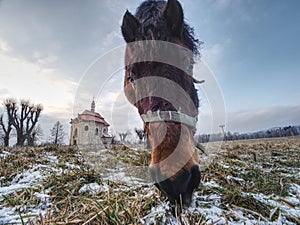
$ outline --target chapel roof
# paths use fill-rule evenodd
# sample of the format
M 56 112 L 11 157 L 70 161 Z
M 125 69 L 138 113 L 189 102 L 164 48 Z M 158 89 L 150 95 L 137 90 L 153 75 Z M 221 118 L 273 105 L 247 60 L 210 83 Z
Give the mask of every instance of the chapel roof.
M 105 121 L 104 117 L 99 114 L 100 113 L 89 111 L 91 110 L 84 110 L 80 115 L 79 113 L 79 118 L 85 121 L 92 121 L 96 122 L 101 123 L 107 126 L 110 126 L 110 124 Z

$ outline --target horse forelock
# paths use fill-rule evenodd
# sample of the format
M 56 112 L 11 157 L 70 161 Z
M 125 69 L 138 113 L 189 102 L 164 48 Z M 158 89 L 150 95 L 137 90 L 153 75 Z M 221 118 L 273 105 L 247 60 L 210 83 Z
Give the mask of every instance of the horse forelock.
M 139 29 L 139 34 L 141 36 L 136 38 L 139 40 L 151 40 L 172 41 L 173 37 L 172 38 L 170 27 L 167 25 L 165 20 L 162 15 L 166 5 L 166 1 L 159 1 L 149 0 L 144 2 L 138 7 L 136 11 L 135 16 L 139 21 L 141 25 Z M 183 45 L 193 52 L 196 57 L 200 54 L 198 49 L 202 42 L 198 40 L 195 36 L 194 29 L 184 22 L 182 30 L 182 34 L 179 40 Z

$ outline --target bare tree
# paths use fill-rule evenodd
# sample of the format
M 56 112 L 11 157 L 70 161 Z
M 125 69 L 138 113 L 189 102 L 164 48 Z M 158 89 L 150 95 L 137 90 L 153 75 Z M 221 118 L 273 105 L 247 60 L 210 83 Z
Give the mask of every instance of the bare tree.
M 129 132 L 128 131 L 125 133 L 118 133 L 120 138 L 121 142 L 125 142 L 126 137 L 128 136 Z
M 63 126 L 58 120 L 54 125 L 52 129 L 50 130 L 51 132 L 51 142 L 56 145 L 60 145 L 64 143 L 64 139 L 65 133 L 63 127 Z
M 143 143 L 141 142 L 145 139 L 146 133 L 144 129 L 139 129 L 135 128 L 135 131 L 139 138 L 139 143 Z
M 9 146 L 9 144 L 10 134 L 12 129 L 12 125 L 9 121 L 8 119 L 7 126 L 6 128 L 5 125 L 5 124 L 3 120 L 3 115 L 0 115 L 0 118 L 1 132 L 2 130 L 1 134 L 1 138 L 3 141 L 4 146 Z
M 1 116 L 0 114 L 0 122 L 1 128 L 3 132 L 2 136 L 0 137 L 4 140 L 3 141 L 4 146 L 9 146 L 9 144 L 10 134 L 13 128 L 12 123 L 12 122 L 8 117 L 7 121 L 7 125 L 5 127 L 4 117 L 3 113 Z M 6 99 L 3 103 L 3 104 L 6 108 L 7 115 L 10 115 L 12 112 L 13 105 L 16 104 L 14 99 L 10 98 L 12 99 Z
M 4 102 L 7 112 L 8 120 L 12 124 L 16 131 L 17 137 L 17 141 L 16 145 L 21 146 L 23 146 L 26 140 L 32 135 L 32 131 L 33 131 L 38 121 L 40 114 L 44 107 L 40 104 L 35 105 L 31 103 L 27 100 L 21 100 L 20 105 L 20 111 L 15 100 L 11 99 L 9 99 Z M 18 115 L 18 111 L 20 112 Z
M 43 136 L 43 131 L 39 123 L 33 130 L 29 136 L 28 136 L 27 140 L 27 144 L 30 146 L 34 146 L 36 143 L 39 137 Z

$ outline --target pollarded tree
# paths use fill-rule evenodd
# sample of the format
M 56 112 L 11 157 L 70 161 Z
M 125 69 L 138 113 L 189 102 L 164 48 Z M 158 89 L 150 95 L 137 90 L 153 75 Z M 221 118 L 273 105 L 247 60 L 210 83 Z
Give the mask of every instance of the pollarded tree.
M 3 142 L 4 146 L 9 146 L 10 132 L 11 134 L 12 129 L 12 125 L 8 120 L 7 122 L 7 126 L 5 126 L 5 121 L 4 123 L 3 115 L 0 115 L 0 119 L 1 131 L 0 136 L 1 134 L 1 138 Z
M 1 134 L 1 139 L 2 137 L 4 146 L 9 146 L 9 141 L 11 132 L 13 128 L 12 124 L 13 125 L 11 120 L 7 119 L 7 125 L 5 125 L 4 117 L 3 113 L 1 116 L 0 114 L 0 124 L 3 134 Z M 11 99 L 6 99 L 3 103 L 3 104 L 6 108 L 7 115 L 9 115 L 13 112 L 10 111 L 15 107 L 16 102 L 14 99 L 10 98 Z
M 4 104 L 7 110 L 7 114 L 9 122 L 12 123 L 12 124 L 16 131 L 17 137 L 17 141 L 16 145 L 21 146 L 23 146 L 26 140 L 28 140 L 31 136 L 34 129 L 38 122 L 38 120 L 43 109 L 43 106 L 40 104 L 35 105 L 31 103 L 27 100 L 21 100 L 20 105 L 20 110 L 17 106 L 17 105 L 16 101 L 12 99 L 9 99 L 4 102 Z
M 63 126 L 58 120 L 54 125 L 52 129 L 50 130 L 51 132 L 51 142 L 56 145 L 60 145 L 64 143 L 64 139 L 65 133 L 63 127 Z

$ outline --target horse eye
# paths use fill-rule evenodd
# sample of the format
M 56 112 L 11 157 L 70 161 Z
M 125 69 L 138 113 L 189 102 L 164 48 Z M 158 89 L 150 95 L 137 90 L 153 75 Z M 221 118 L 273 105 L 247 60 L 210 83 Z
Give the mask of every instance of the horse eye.
M 127 80 L 130 81 L 131 84 L 134 85 L 135 85 L 136 81 L 136 76 L 134 72 L 130 71 L 129 72 L 129 76 L 128 74 Z
M 135 81 L 134 77 L 131 75 L 129 75 L 127 79 L 129 81 L 132 83 Z

